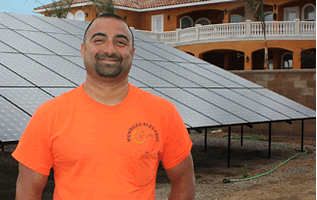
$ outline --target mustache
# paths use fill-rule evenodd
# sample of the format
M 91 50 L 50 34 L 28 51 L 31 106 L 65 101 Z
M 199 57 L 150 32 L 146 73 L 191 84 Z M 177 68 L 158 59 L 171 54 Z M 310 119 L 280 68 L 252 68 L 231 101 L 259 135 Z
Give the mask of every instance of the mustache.
M 100 59 L 109 58 L 115 59 L 121 61 L 124 59 L 119 55 L 113 54 L 109 55 L 108 53 L 97 53 L 95 56 L 96 59 Z

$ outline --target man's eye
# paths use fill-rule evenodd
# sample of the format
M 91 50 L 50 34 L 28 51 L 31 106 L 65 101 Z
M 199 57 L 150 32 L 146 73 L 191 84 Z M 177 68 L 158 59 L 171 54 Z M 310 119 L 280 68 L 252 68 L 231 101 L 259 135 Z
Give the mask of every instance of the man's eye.
M 102 42 L 104 40 L 100 39 L 97 39 L 93 42 Z
M 122 46 L 127 44 L 126 43 L 125 41 L 124 41 L 118 41 L 117 43 Z

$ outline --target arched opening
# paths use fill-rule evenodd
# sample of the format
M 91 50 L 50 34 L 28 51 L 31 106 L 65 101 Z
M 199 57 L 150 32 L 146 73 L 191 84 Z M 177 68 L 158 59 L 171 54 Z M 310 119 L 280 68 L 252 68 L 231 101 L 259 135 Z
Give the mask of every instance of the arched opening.
M 207 52 L 202 55 L 202 59 L 221 68 L 228 70 L 244 70 L 244 52 L 233 50 L 213 50 L 208 52 Z
M 195 21 L 195 24 L 208 25 L 210 24 L 210 20 L 206 18 L 203 17 L 198 19 Z
M 302 14 L 301 19 L 304 21 L 315 21 L 316 13 L 315 6 L 313 4 L 309 3 L 305 5 L 304 5 L 301 10 L 301 16 Z
M 73 19 L 75 19 L 74 15 L 70 12 L 68 12 L 66 18 L 67 19 L 75 20 Z
M 85 14 L 82 10 L 78 10 L 75 15 L 75 20 L 84 21 L 85 21 Z
M 218 24 L 223 23 L 224 13 L 222 10 L 197 10 L 199 11 L 195 11 L 181 14 L 182 15 L 177 16 L 178 22 L 178 23 L 177 27 L 182 28 L 194 27 L 195 23 L 206 25 L 204 24 Z
M 232 23 L 236 23 L 244 21 L 243 20 L 243 16 L 236 14 L 232 14 L 230 18 L 230 22 Z
M 268 11 L 264 13 L 264 17 L 265 21 L 273 21 L 273 12 L 272 11 Z
M 293 69 L 293 53 L 291 52 L 286 52 L 282 54 L 281 59 L 281 68 L 284 69 Z
M 301 53 L 301 69 L 307 69 L 312 68 L 316 69 L 316 48 L 311 49 L 303 50 Z
M 193 25 L 193 21 L 191 17 L 187 16 L 183 16 L 180 20 L 180 28 L 182 29 L 190 27 L 194 26 Z

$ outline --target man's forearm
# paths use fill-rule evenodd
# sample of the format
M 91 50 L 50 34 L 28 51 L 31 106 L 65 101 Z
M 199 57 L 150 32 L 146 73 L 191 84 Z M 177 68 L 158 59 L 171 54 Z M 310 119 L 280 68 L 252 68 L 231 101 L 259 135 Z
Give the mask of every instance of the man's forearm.
M 190 177 L 184 177 L 181 181 L 172 183 L 170 195 L 168 200 L 194 200 L 195 198 L 195 179 Z

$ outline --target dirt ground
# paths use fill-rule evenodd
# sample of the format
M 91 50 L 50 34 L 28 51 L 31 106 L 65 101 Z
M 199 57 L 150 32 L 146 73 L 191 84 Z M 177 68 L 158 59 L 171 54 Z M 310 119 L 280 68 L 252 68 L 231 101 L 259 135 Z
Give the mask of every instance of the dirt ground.
M 284 147 L 272 145 L 271 159 L 268 159 L 268 144 L 244 140 L 244 145 L 240 146 L 240 140 L 232 140 L 230 168 L 227 168 L 227 140 L 224 135 L 208 134 L 208 152 L 204 153 L 204 134 L 190 134 L 194 144 L 193 146 L 192 153 L 194 160 L 196 180 L 196 199 L 215 199 L 219 200 L 232 199 L 266 199 L 283 200 L 289 199 L 293 200 L 302 199 L 307 200 L 316 199 L 316 139 L 313 137 L 305 138 L 305 149 L 308 152 L 304 155 L 299 155 L 282 165 L 272 172 L 264 176 L 245 181 L 233 181 L 227 184 L 223 183 L 223 179 L 227 179 L 234 180 L 243 178 L 243 168 L 248 170 L 247 172 L 250 177 L 265 173 L 269 171 L 289 158 L 300 152 Z M 15 184 L 18 173 L 18 163 L 11 156 L 12 151 L 15 149 L 15 145 L 5 146 L 5 152 L 0 152 L 0 200 L 13 200 L 15 195 Z M 156 199 L 167 199 L 170 188 L 170 183 L 162 166 L 159 166 L 157 178 L 156 193 Z M 300 137 L 273 136 L 272 142 L 300 149 Z M 52 199 L 54 185 L 53 174 L 51 174 L 43 193 L 43 200 L 47 200 Z

